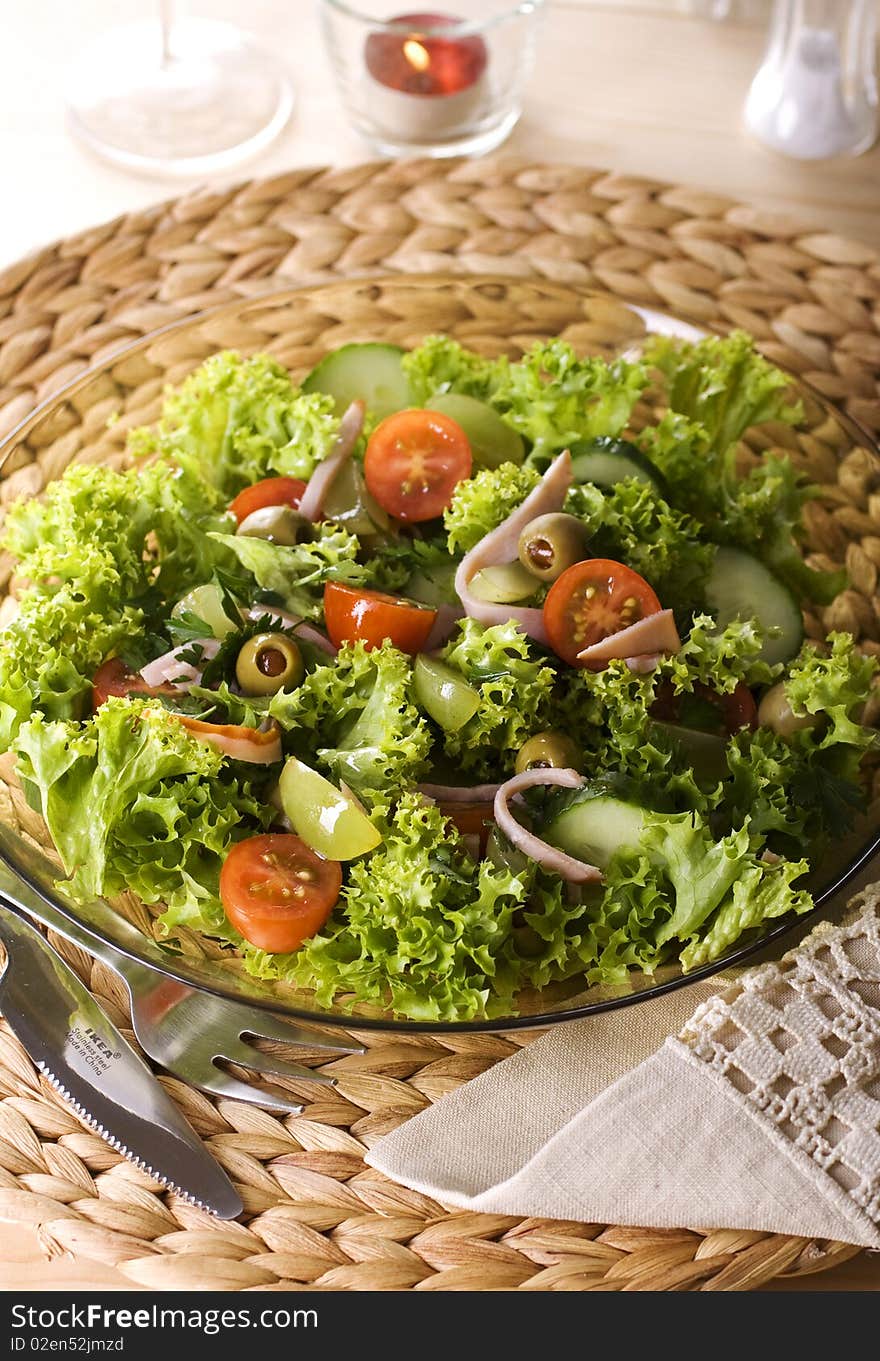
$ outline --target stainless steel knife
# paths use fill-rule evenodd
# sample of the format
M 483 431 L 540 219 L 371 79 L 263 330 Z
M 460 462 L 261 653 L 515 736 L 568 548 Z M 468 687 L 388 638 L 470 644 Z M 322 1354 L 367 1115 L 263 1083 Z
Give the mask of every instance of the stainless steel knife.
M 223 1219 L 236 1217 L 244 1208 L 235 1188 L 161 1087 L 155 1076 L 120 1034 L 67 964 L 36 928 L 0 899 L 0 937 L 8 958 L 0 982 L 0 1010 L 37 1067 L 89 1125 L 123 1155 L 168 1187 Z

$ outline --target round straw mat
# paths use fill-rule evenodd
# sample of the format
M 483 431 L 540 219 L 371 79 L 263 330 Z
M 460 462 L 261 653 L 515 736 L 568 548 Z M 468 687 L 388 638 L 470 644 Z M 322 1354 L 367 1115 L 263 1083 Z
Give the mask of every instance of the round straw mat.
M 33 407 L 100 359 L 150 331 L 215 304 L 279 284 L 387 271 L 490 273 L 585 285 L 713 327 L 743 326 L 770 357 L 800 374 L 874 433 L 880 431 L 880 258 L 867 246 L 698 190 L 590 169 L 499 159 L 472 162 L 371 164 L 343 170 L 313 169 L 192 194 L 118 219 L 50 246 L 0 273 L 0 436 L 9 432 Z M 213 1100 L 168 1078 L 163 1081 L 240 1189 L 247 1209 L 241 1223 L 219 1223 L 153 1183 L 81 1124 L 36 1071 L 8 1029 L 0 1028 L 0 1218 L 37 1226 L 45 1252 L 113 1265 L 132 1282 L 155 1288 L 293 1290 L 388 1289 L 750 1290 L 776 1277 L 821 1271 L 855 1254 L 846 1244 L 722 1229 L 659 1230 L 448 1211 L 422 1194 L 394 1185 L 362 1162 L 371 1141 L 510 1053 L 530 1037 L 357 1035 L 366 1052 L 323 1065 L 339 1083 L 330 1093 L 284 1081 L 306 1104 L 302 1115 L 280 1119 L 253 1107 Z M 839 466 L 841 505 L 833 514 L 846 519 L 847 561 L 856 590 L 844 593 L 837 622 L 877 645 L 880 629 L 873 607 L 880 547 L 880 463 L 863 449 L 851 467 Z M 131 1040 L 123 988 L 109 971 L 55 937 L 57 945 Z M 37 463 L 8 468 L 0 499 L 40 491 L 44 475 Z

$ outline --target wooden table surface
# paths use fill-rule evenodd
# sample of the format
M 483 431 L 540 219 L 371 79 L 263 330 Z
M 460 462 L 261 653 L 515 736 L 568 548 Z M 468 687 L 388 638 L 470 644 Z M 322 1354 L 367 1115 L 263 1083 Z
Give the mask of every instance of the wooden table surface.
M 880 250 L 880 147 L 857 159 L 807 163 L 782 159 L 751 141 L 741 130 L 742 101 L 764 45 L 759 27 L 721 24 L 583 0 L 560 0 L 549 5 L 525 116 L 508 143 L 509 152 L 537 159 L 571 161 L 711 188 L 865 240 Z M 31 0 L 6 12 L 0 55 L 0 161 L 16 194 L 0 220 L 0 267 L 46 241 L 191 187 L 184 181 L 138 178 L 101 164 L 73 145 L 64 132 L 61 89 L 65 62 L 90 34 L 147 9 L 117 0 L 84 0 L 63 7 L 54 0 Z M 298 164 L 352 164 L 372 155 L 345 123 L 323 54 L 311 0 L 249 0 L 247 25 L 287 59 L 298 84 L 298 103 L 292 123 L 272 149 L 237 172 L 241 176 L 269 174 Z M 0 1224 L 0 1290 L 130 1288 L 111 1268 L 61 1259 L 46 1263 L 31 1229 Z M 880 1290 L 880 1260 L 863 1254 L 831 1272 L 770 1286 L 772 1290 Z M 216 17 L 241 18 L 239 0 L 214 0 L 201 9 Z

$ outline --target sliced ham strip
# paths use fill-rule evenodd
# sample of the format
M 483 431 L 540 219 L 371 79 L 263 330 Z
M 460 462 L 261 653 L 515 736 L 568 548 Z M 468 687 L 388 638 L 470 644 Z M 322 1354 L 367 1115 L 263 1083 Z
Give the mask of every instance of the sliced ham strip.
M 315 469 L 302 496 L 298 509 L 300 514 L 307 520 L 319 521 L 325 499 L 340 469 L 351 455 L 363 428 L 365 405 L 363 401 L 357 400 L 349 405 L 342 417 L 334 445 L 330 453 Z
M 515 847 L 544 868 L 559 875 L 569 883 L 580 884 L 603 881 L 603 873 L 598 867 L 571 856 L 546 842 L 522 826 L 509 808 L 509 800 L 527 789 L 538 786 L 557 786 L 574 789 L 580 787 L 585 781 L 574 769 L 535 768 L 514 776 L 499 787 L 494 798 L 494 816 L 497 825 Z
M 307 643 L 311 643 L 319 650 L 331 657 L 335 657 L 339 650 L 326 635 L 315 627 L 309 624 L 304 623 L 296 627 L 296 637 Z
M 627 667 L 633 672 L 637 674 L 647 674 L 656 669 L 661 659 L 661 653 L 651 653 L 627 658 L 626 662 Z
M 254 620 L 268 617 L 275 624 L 287 628 L 296 630 L 296 636 L 304 641 L 313 645 L 319 650 L 334 658 L 339 650 L 325 634 L 315 627 L 304 622 L 302 617 L 272 605 L 257 605 L 250 607 L 247 613 L 249 619 Z
M 578 653 L 578 661 L 589 663 L 603 662 L 615 659 L 639 660 L 654 654 L 679 652 L 681 644 L 671 608 L 645 616 L 632 625 L 611 634 Z
M 513 621 L 532 638 L 548 646 L 542 610 L 533 607 L 501 605 L 479 600 L 470 590 L 470 582 L 483 568 L 511 561 L 517 557 L 519 537 L 524 527 L 539 516 L 561 509 L 572 480 L 570 453 L 566 450 L 555 459 L 539 483 L 520 506 L 499 526 L 481 539 L 465 556 L 456 572 L 455 587 L 467 615 L 488 626 Z
M 427 652 L 431 652 L 441 647 L 448 639 L 458 621 L 465 615 L 465 611 L 459 606 L 442 604 L 437 607 L 436 618 L 423 650 Z
M 280 729 L 274 724 L 264 730 L 238 725 L 226 725 L 214 724 L 185 715 L 174 715 L 178 720 L 197 740 L 234 759 L 258 765 L 270 765 L 282 760 Z
M 428 783 L 422 783 L 418 787 L 420 793 L 436 802 L 445 803 L 488 803 L 494 799 L 500 786 L 496 783 L 473 786 L 452 786 Z
M 182 644 L 149 663 L 141 670 L 140 674 L 146 684 L 152 687 L 168 682 L 181 689 L 200 680 L 202 673 L 201 667 L 181 660 L 181 656 L 196 647 L 202 649 L 202 662 L 207 662 L 217 655 L 220 645 L 217 639 L 201 639 L 193 642 Z

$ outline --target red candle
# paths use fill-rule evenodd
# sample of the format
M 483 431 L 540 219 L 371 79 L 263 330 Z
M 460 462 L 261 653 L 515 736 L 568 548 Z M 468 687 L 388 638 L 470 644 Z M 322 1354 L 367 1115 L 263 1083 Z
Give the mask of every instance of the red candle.
M 484 99 L 488 54 L 485 42 L 477 34 L 449 38 L 436 34 L 437 28 L 454 27 L 464 21 L 452 16 L 420 13 L 399 16 L 388 22 L 407 27 L 408 31 L 373 31 L 365 43 L 365 64 L 373 83 L 370 96 L 370 112 L 389 132 L 410 137 L 442 137 L 457 131 L 477 116 Z

